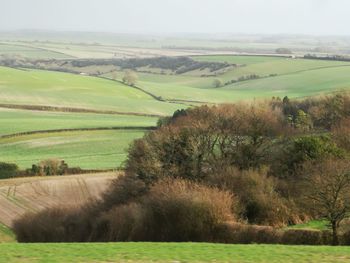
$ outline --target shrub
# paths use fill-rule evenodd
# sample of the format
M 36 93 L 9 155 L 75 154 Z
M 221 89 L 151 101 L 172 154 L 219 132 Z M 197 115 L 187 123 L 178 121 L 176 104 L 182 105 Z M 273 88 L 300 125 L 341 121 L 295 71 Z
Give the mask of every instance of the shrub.
M 228 243 L 239 244 L 250 244 L 254 243 L 261 244 L 275 244 L 298 245 L 330 245 L 332 242 L 332 234 L 328 231 L 302 230 L 291 229 L 289 230 L 283 230 L 270 227 L 253 225 L 230 224 L 225 226 L 225 231 L 226 235 L 224 241 Z
M 144 208 L 139 204 L 132 203 L 114 207 L 108 211 L 103 213 L 96 219 L 92 233 L 91 240 L 99 242 L 107 242 L 130 241 L 140 241 L 147 240 L 143 226 L 144 220 Z
M 17 176 L 17 175 L 19 171 L 18 166 L 16 164 L 12 164 L 1 162 L 0 163 L 0 179 L 10 178 L 13 177 Z
M 102 210 L 109 210 L 114 206 L 123 205 L 131 202 L 135 202 L 139 201 L 141 197 L 147 193 L 148 189 L 144 182 L 133 176 L 125 175 L 113 180 L 107 191 L 103 194 Z
M 203 186 L 187 181 L 175 179 L 166 179 L 161 181 L 152 187 L 149 194 L 142 202 L 146 210 L 146 228 L 150 231 L 146 234 L 151 241 L 216 241 L 217 228 L 222 224 L 235 219 L 232 213 L 237 204 L 234 202 L 230 193 L 221 191 L 217 189 Z
M 331 233 L 328 231 L 317 231 L 309 230 L 295 229 L 285 230 L 282 236 L 281 243 L 291 245 L 330 245 L 331 243 Z
M 124 241 L 217 241 L 221 240 L 218 229 L 225 223 L 235 219 L 232 211 L 236 205 L 230 193 L 178 179 L 163 179 L 151 187 L 148 193 L 131 199 L 124 195 L 127 190 L 122 190 L 122 186 L 131 183 L 124 177 L 114 188 L 112 196 L 106 203 L 94 202 L 90 206 L 85 206 L 80 209 L 60 208 L 53 208 L 35 214 L 29 213 L 14 222 L 14 230 L 19 242 L 71 242 Z M 116 193 L 120 193 L 120 198 L 115 198 Z M 112 200 L 116 202 L 112 205 Z
M 233 224 L 227 226 L 226 232 L 228 238 L 225 242 L 236 244 L 250 244 L 254 243 L 261 244 L 276 244 L 280 243 L 281 239 L 281 231 L 275 229 L 271 227 L 251 225 Z
M 346 245 L 349 246 L 350 244 L 350 230 L 347 231 L 341 235 L 341 239 L 340 237 L 341 243 L 342 245 Z
M 62 175 L 67 174 L 70 170 L 64 160 L 56 159 L 46 159 L 48 160 L 44 160 L 37 164 L 32 164 L 32 168 L 27 170 L 27 174 L 35 176 L 43 176 Z M 80 170 L 80 168 L 76 168 L 76 170 Z
M 213 184 L 223 189 L 228 190 L 236 195 L 240 203 L 240 216 L 252 224 L 258 224 L 276 226 L 280 226 L 287 225 L 291 220 L 293 212 L 293 205 L 285 199 L 280 196 L 275 189 L 277 184 L 276 179 L 267 176 L 267 169 L 242 171 L 234 167 L 229 167 L 217 171 L 208 181 L 209 184 Z
M 53 209 L 48 209 L 38 213 L 39 214 L 32 213 L 28 213 L 23 216 L 14 222 L 13 228 L 16 235 L 17 240 L 20 242 L 61 242 L 68 241 L 67 238 L 66 227 L 64 226 L 67 216 L 67 215 L 71 215 L 75 212 L 71 209 L 57 208 L 51 208 Z
M 94 241 L 92 236 L 95 225 L 100 212 L 98 208 L 99 204 L 98 202 L 91 200 L 90 203 L 79 208 L 75 207 L 55 207 L 43 210 L 37 213 L 29 212 L 14 221 L 13 230 L 19 242 L 87 242 Z
M 222 87 L 224 84 L 221 79 L 214 79 L 213 83 L 213 87 L 216 88 Z

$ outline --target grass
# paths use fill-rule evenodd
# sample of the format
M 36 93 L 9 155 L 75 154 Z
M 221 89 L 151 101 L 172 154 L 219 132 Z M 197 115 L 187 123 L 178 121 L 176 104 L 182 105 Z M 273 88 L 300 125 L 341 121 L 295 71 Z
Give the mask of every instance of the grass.
M 290 97 L 302 97 L 339 90 L 350 88 L 350 77 L 349 79 L 350 70 L 350 66 L 342 66 L 344 67 L 326 68 L 314 70 L 309 70 L 297 73 L 262 79 L 247 81 L 231 85 L 222 89 L 229 90 L 238 94 L 242 97 L 250 98 L 255 97 L 262 97 L 283 96 L 287 95 Z
M 0 136 L 3 135 L 23 132 L 43 130 L 70 129 L 105 127 L 147 127 L 156 125 L 158 118 L 154 117 L 150 117 L 136 116 L 99 114 L 81 113 L 47 112 L 11 109 L 0 108 L 0 120 L 1 124 L 0 129 Z
M 33 164 L 37 163 L 41 160 L 53 158 L 63 159 L 72 167 L 80 167 L 86 169 L 111 169 L 119 167 L 126 160 L 126 150 L 134 139 L 142 137 L 145 131 L 125 130 L 109 131 L 79 131 L 28 135 L 16 137 L 0 139 L 0 151 L 1 161 L 15 163 L 21 168 L 29 168 Z
M 96 262 L 94 263 L 103 262 L 231 262 L 248 263 L 263 262 L 267 263 L 282 262 L 286 263 L 297 262 L 319 263 L 326 262 L 348 262 L 350 259 L 350 247 L 333 247 L 291 246 L 269 245 L 233 245 L 197 243 L 91 243 L 81 244 L 75 243 L 63 243 L 57 244 L 53 243 L 39 244 L 9 244 L 0 244 L 0 251 L 1 255 L 0 262 Z
M 299 229 L 316 230 L 329 230 L 329 222 L 325 220 L 312 220 L 308 222 L 303 224 L 300 224 L 288 227 L 290 229 Z
M 9 242 L 15 242 L 15 237 L 13 233 L 9 228 L 4 225 L 0 223 L 0 243 Z
M 61 107 L 82 108 L 98 110 L 110 110 L 124 112 L 132 112 L 136 113 L 165 115 L 170 114 L 182 105 L 160 102 L 148 95 L 138 90 L 120 83 L 98 78 L 64 73 L 34 70 L 20 70 L 3 67 L 0 67 L 0 103 L 30 105 L 43 105 Z
M 228 61 L 247 65 L 232 69 L 223 74 L 216 77 L 199 77 L 197 72 L 193 76 L 190 72 L 185 75 L 163 75 L 148 73 L 138 73 L 139 77 L 138 85 L 149 92 L 168 100 L 186 100 L 218 103 L 227 102 L 233 102 L 241 100 L 250 100 L 254 98 L 267 98 L 275 96 L 303 97 L 342 89 L 346 89 L 350 87 L 350 81 L 349 77 L 350 69 L 350 63 L 346 62 L 297 59 L 274 57 L 248 56 L 202 56 L 196 56 L 195 59 L 200 60 L 206 60 L 209 58 L 215 61 Z M 224 83 L 231 80 L 236 80 L 240 77 L 252 74 L 260 75 L 261 79 L 240 82 L 221 88 L 213 88 L 213 80 L 217 78 L 221 79 Z M 123 76 L 120 72 L 118 75 Z

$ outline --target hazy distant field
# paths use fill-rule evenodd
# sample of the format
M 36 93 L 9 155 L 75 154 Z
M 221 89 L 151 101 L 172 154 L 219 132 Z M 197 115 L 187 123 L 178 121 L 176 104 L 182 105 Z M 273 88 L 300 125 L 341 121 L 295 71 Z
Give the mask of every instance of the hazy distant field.
M 240 67 L 234 68 L 221 75 L 210 77 L 200 77 L 200 72 L 189 72 L 183 75 L 164 75 L 149 73 L 138 73 L 139 79 L 138 86 L 149 92 L 168 100 L 180 100 L 197 101 L 218 103 L 223 102 L 232 102 L 242 100 L 249 100 L 255 98 L 269 98 L 273 96 L 278 96 L 301 97 L 350 88 L 350 62 L 344 62 L 285 58 L 277 57 L 246 56 L 197 56 L 193 59 L 205 61 L 227 62 L 241 65 Z M 242 81 L 219 88 L 214 88 L 213 83 L 214 79 L 219 79 L 224 83 L 233 80 L 237 80 L 241 77 L 252 75 L 253 74 L 257 75 L 260 79 Z M 122 72 L 117 75 L 122 76 Z M 106 74 L 106 76 L 111 76 L 111 74 Z
M 62 59 L 70 58 L 72 57 L 67 54 L 66 54 L 59 52 L 52 51 L 36 47 L 34 47 L 31 45 L 26 45 L 22 43 L 0 43 L 0 55 L 14 56 L 18 56 L 33 59 L 47 59 L 45 58 Z
M 200 61 L 220 62 L 224 62 L 234 64 L 243 64 L 247 65 L 261 63 L 266 62 L 270 62 L 278 60 L 282 60 L 286 58 L 281 57 L 261 56 L 242 56 L 236 55 L 238 56 L 222 55 L 211 55 L 209 56 L 195 56 L 191 57 L 195 60 Z

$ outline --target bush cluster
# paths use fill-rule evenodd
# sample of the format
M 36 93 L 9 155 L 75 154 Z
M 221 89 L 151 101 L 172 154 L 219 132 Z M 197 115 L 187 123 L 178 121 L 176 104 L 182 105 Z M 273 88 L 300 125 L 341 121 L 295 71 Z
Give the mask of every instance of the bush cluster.
M 236 204 L 235 200 L 230 193 L 179 179 L 164 179 L 155 184 L 145 193 L 141 196 L 132 194 L 119 186 L 130 185 L 129 178 L 123 177 L 112 186 L 112 194 L 120 193 L 111 206 L 111 199 L 106 199 L 106 203 L 94 203 L 80 209 L 68 208 L 52 208 L 36 214 L 28 214 L 17 220 L 14 224 L 14 230 L 19 242 L 66 242 L 73 241 L 77 242 L 90 241 L 98 242 L 125 241 L 207 241 L 215 242 L 220 240 L 219 229 L 226 223 L 235 219 L 234 211 Z M 136 187 L 136 192 L 143 186 L 141 184 Z

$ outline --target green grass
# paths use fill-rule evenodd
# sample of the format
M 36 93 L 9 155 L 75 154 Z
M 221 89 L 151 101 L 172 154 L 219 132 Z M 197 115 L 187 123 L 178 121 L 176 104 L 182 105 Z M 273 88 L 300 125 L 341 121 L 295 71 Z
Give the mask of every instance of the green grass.
M 6 226 L 0 223 L 0 243 L 9 242 L 15 242 L 15 237 L 12 231 Z
M 313 220 L 304 224 L 300 224 L 288 227 L 290 229 L 299 229 L 316 230 L 329 230 L 329 222 L 325 220 Z
M 262 79 L 247 81 L 234 84 L 223 88 L 225 90 L 230 90 L 242 97 L 249 98 L 280 96 L 299 97 L 310 96 L 312 95 L 350 88 L 350 66 L 342 66 L 344 67 L 328 68 L 303 71 L 303 72 Z
M 198 78 L 182 76 L 170 76 L 171 81 L 165 82 L 166 76 L 151 74 L 139 74 L 140 79 L 138 85 L 149 92 L 168 100 L 174 100 L 178 99 L 183 100 L 209 102 L 217 103 L 228 102 L 233 102 L 241 100 L 250 100 L 256 98 L 270 98 L 274 96 L 279 96 L 281 97 L 288 96 L 292 98 L 310 96 L 350 88 L 350 80 L 349 76 L 350 70 L 350 66 L 343 66 L 341 67 L 335 67 L 312 70 L 306 70 L 302 72 L 283 75 L 279 76 L 241 82 L 220 88 L 212 88 L 213 78 Z M 235 79 L 234 74 L 230 78 Z
M 111 169 L 119 167 L 126 160 L 126 151 L 130 143 L 135 139 L 143 136 L 144 131 L 124 130 L 110 130 L 106 131 L 80 131 L 40 134 L 28 135 L 16 137 L 0 139 L 0 151 L 1 161 L 19 164 L 20 168 L 29 168 L 33 164 L 37 163 L 41 160 L 52 158 L 64 159 L 71 167 L 80 167 L 86 169 Z
M 49 112 L 22 110 L 0 108 L 0 120 L 1 124 L 0 129 L 0 136 L 3 135 L 23 132 L 44 130 L 67 129 L 92 128 L 101 127 L 147 127 L 156 125 L 158 118 L 154 117 L 149 117 L 126 115 L 112 115 L 104 114 L 76 113 Z
M 257 263 L 261 262 L 268 263 L 290 263 L 294 262 L 303 263 L 313 263 L 349 262 L 350 258 L 350 247 L 333 247 L 291 246 L 267 245 L 233 245 L 197 243 L 88 243 L 84 244 L 72 243 L 68 244 L 64 243 L 57 244 L 53 243 L 39 244 L 0 244 L 0 262 L 75 262 L 93 262 L 97 263 L 101 262 L 222 262 Z
M 123 112 L 129 112 L 164 115 L 171 114 L 182 105 L 161 102 L 157 101 L 150 96 L 138 90 L 120 83 L 98 78 L 64 73 L 34 70 L 18 70 L 4 67 L 0 67 L 0 103 L 16 104 L 39 105 L 93 109 L 98 110 L 111 110 Z
M 209 102 L 217 103 L 224 102 L 233 102 L 241 100 L 250 100 L 254 98 L 268 98 L 274 96 L 302 97 L 349 88 L 350 84 L 349 71 L 350 73 L 350 63 L 344 62 L 281 58 L 273 57 L 245 56 L 237 56 L 239 62 L 248 64 L 246 66 L 238 67 L 216 77 L 201 77 L 193 75 L 190 72 L 185 75 L 163 75 L 148 73 L 138 73 L 139 77 L 138 85 L 147 91 L 168 100 L 183 100 Z M 224 83 L 231 80 L 236 80 L 240 77 L 255 74 L 264 78 L 240 82 L 221 88 L 213 88 L 213 80 L 217 78 L 221 79 Z M 208 58 L 215 58 L 219 61 L 225 59 L 234 61 L 235 56 L 205 56 L 204 59 Z M 122 77 L 122 72 L 117 75 Z M 196 59 L 202 58 L 197 55 Z

